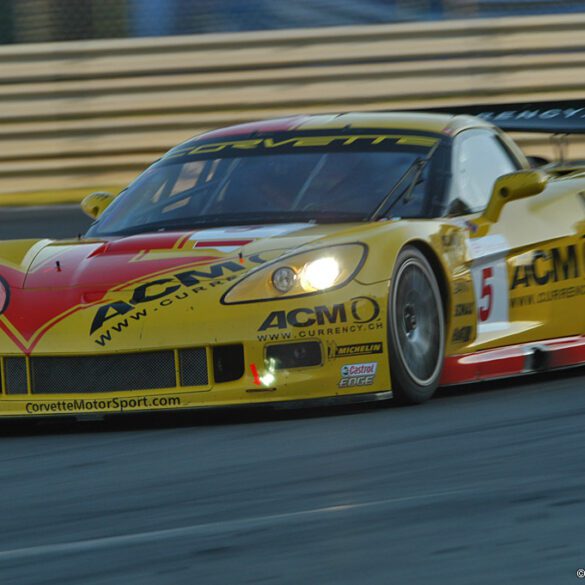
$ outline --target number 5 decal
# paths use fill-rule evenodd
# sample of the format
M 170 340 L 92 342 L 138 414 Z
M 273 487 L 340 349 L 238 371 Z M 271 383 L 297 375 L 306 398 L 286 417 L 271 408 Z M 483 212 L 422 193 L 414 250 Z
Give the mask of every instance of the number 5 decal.
M 469 253 L 472 262 L 471 267 L 477 310 L 477 334 L 509 328 L 509 295 L 506 256 L 510 248 L 508 241 L 502 234 L 494 234 L 476 238 L 472 238 L 468 241 Z
M 491 284 L 491 281 L 493 277 L 493 267 L 484 267 L 481 272 L 481 292 L 480 303 L 478 309 L 479 318 L 480 322 L 488 321 L 493 305 L 493 288 Z
M 493 259 L 487 263 L 479 262 L 471 266 L 477 309 L 477 315 L 478 333 L 504 329 L 509 327 L 509 314 L 508 307 L 509 301 L 507 271 L 505 258 Z

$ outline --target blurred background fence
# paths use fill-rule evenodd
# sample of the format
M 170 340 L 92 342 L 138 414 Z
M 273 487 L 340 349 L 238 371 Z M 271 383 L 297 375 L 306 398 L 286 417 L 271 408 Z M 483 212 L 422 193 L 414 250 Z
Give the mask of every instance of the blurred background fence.
M 0 0 L 0 43 L 39 42 L 90 39 L 178 35 L 223 32 L 323 27 L 461 18 L 563 13 L 585 11 L 585 0 L 310 0 Z
M 0 49 L 0 203 L 78 200 L 91 189 L 116 190 L 171 146 L 205 129 L 264 117 L 311 112 L 408 108 L 456 104 L 584 98 L 585 94 L 585 2 L 558 2 L 477 0 L 286 0 L 58 0 L 0 0 L 3 45 Z M 528 151 L 551 154 L 547 137 L 522 138 Z M 480 18 L 474 16 L 549 11 L 573 13 Z M 585 157 L 585 144 L 580 139 L 569 154 Z

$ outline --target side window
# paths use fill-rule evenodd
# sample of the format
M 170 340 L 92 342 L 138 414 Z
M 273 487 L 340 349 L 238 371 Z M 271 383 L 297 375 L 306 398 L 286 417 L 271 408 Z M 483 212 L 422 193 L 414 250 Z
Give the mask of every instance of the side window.
M 453 174 L 447 213 L 451 215 L 457 215 L 482 211 L 488 203 L 495 180 L 502 175 L 518 170 L 519 166 L 496 135 L 491 130 L 476 129 L 466 131 L 456 137 L 453 149 Z

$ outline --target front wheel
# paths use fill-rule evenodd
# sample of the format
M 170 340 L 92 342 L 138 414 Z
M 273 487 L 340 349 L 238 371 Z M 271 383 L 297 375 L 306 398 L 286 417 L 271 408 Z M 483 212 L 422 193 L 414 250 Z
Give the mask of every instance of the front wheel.
M 394 398 L 405 404 L 416 404 L 426 401 L 434 394 L 439 382 L 444 358 L 445 338 L 445 328 L 443 307 L 440 290 L 434 273 L 428 261 L 420 251 L 413 247 L 405 247 L 398 256 L 393 275 L 389 298 L 388 319 L 389 359 Z

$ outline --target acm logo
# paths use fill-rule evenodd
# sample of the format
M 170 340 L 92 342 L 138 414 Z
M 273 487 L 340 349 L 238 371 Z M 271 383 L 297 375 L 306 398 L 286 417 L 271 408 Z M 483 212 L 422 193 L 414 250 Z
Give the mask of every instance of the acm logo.
M 579 263 L 577 245 L 572 244 L 563 248 L 555 247 L 548 250 L 537 250 L 533 253 L 529 263 L 515 266 L 512 278 L 511 291 L 518 287 L 543 286 L 550 282 L 556 282 L 578 278 L 581 273 Z M 583 254 L 585 259 L 585 243 Z
M 322 305 L 311 307 L 301 307 L 289 311 L 281 310 L 271 312 L 259 327 L 258 331 L 265 331 L 269 329 L 286 329 L 290 327 L 298 328 L 320 325 L 353 322 L 358 324 L 371 322 L 378 318 L 380 313 L 380 308 L 376 300 L 369 297 L 362 296 L 352 298 L 349 302 L 334 304 L 330 306 Z

